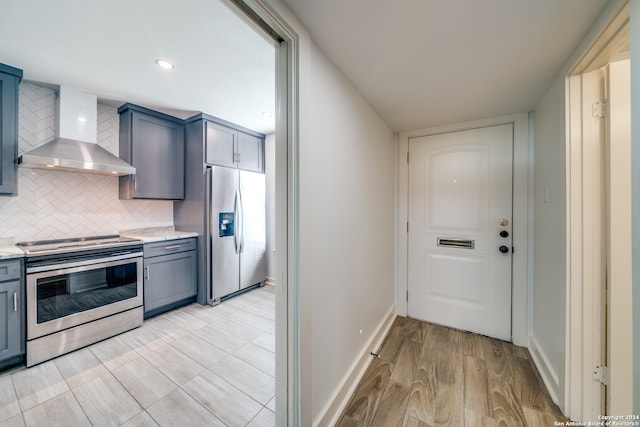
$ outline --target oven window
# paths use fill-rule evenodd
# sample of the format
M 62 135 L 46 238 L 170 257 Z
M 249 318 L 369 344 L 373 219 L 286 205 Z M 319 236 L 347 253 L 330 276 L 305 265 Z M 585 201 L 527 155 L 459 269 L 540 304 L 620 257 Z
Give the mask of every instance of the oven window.
M 83 271 L 54 276 L 38 278 L 36 285 L 37 295 L 37 323 L 39 324 L 120 301 L 137 297 L 137 265 L 135 261 L 127 264 L 98 268 L 93 268 Z

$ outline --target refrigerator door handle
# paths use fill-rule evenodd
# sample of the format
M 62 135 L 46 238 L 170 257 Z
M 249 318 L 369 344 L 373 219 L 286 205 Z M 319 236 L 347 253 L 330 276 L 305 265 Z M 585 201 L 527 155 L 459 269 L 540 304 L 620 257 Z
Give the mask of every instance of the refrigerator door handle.
M 207 167 L 205 171 L 205 201 L 206 207 L 205 230 L 206 237 L 205 252 L 205 266 L 206 270 L 205 270 L 208 298 L 209 302 L 213 301 L 212 272 L 212 256 L 213 234 L 214 226 L 213 222 L 215 218 L 212 211 L 213 207 L 212 193 L 213 184 L 212 180 L 213 172 L 211 167 Z
M 241 239 L 240 233 L 241 227 L 241 206 L 240 191 L 236 189 L 235 193 L 234 204 L 234 213 L 235 227 L 234 234 L 235 252 L 240 254 L 241 244 Z
M 237 231 L 239 234 L 239 253 L 244 253 L 244 209 L 241 190 L 238 190 L 237 192 L 239 204 L 239 216 L 238 220 L 239 222 Z

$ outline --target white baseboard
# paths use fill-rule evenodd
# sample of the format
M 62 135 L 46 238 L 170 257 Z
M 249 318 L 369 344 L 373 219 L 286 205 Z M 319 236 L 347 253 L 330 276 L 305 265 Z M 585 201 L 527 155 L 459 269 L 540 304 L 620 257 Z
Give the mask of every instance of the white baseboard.
M 377 331 L 372 338 L 361 351 L 361 356 L 354 363 L 335 392 L 332 398 L 313 424 L 314 427 L 334 426 L 338 422 L 341 415 L 356 389 L 373 358 L 370 353 L 378 350 L 392 325 L 396 315 L 397 309 L 395 304 L 393 304 L 384 319 L 378 326 Z
M 559 401 L 559 396 L 560 386 L 559 377 L 556 371 L 552 367 L 546 355 L 535 338 L 531 335 L 529 345 L 529 351 L 535 365 L 539 372 L 548 391 L 550 396 L 555 404 L 562 408 L 562 406 Z

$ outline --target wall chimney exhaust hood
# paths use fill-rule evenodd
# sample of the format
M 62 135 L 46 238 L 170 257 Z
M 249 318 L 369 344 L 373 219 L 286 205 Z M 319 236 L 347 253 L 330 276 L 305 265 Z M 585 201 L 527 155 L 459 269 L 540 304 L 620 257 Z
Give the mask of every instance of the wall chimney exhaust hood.
M 97 97 L 66 86 L 61 86 L 56 101 L 55 122 L 56 138 L 20 156 L 18 162 L 21 167 L 34 168 L 48 170 L 56 170 L 115 176 L 129 175 L 137 173 L 135 168 L 97 144 Z

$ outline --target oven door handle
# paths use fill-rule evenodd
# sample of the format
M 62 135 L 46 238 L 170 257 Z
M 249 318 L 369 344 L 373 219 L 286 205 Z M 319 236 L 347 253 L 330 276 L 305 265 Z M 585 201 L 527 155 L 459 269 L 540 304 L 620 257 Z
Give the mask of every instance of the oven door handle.
M 55 270 L 66 270 L 70 268 L 92 265 L 99 265 L 127 259 L 139 258 L 143 256 L 143 252 L 133 252 L 120 255 L 110 256 L 102 258 L 93 259 L 71 262 L 63 262 L 56 264 L 52 264 L 36 266 L 31 267 L 27 266 L 26 271 L 27 274 L 43 272 Z

